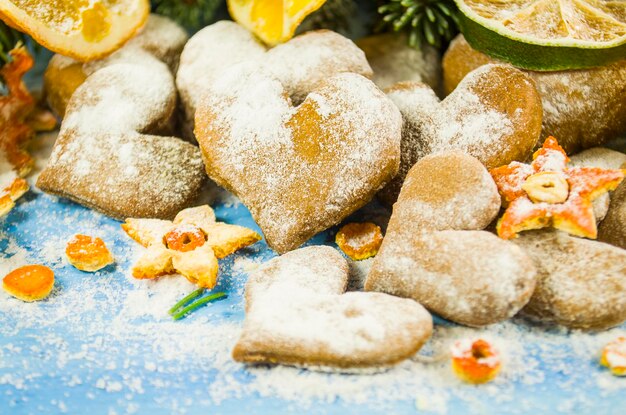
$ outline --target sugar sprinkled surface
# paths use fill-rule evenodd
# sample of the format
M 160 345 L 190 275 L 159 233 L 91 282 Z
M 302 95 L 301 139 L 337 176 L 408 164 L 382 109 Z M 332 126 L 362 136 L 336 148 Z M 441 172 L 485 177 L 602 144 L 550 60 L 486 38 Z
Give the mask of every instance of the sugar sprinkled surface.
M 243 315 L 243 287 L 247 273 L 272 254 L 263 245 L 252 248 L 221 264 L 223 275 L 218 290 L 227 289 L 230 299 L 206 308 L 181 322 L 171 322 L 165 313 L 175 300 L 193 289 L 183 278 L 171 277 L 154 282 L 135 281 L 126 276 L 139 248 L 123 234 L 117 222 L 67 202 L 37 192 L 20 202 L 0 230 L 0 274 L 30 262 L 43 262 L 54 266 L 58 284 L 48 301 L 25 304 L 0 292 L 0 314 L 4 323 L 0 326 L 0 400 L 9 408 L 40 407 L 50 411 L 77 411 L 77 405 L 90 405 L 121 414 L 153 409 L 156 413 L 186 413 L 212 407 L 226 411 L 264 408 L 291 411 L 306 407 L 351 414 L 395 410 L 409 412 L 418 409 L 440 414 L 454 413 L 462 407 L 471 413 L 490 412 L 490 404 L 497 407 L 499 413 L 518 413 L 530 408 L 567 412 L 573 408 L 583 412 L 608 400 L 614 404 L 605 407 L 610 414 L 626 390 L 626 385 L 596 364 L 599 351 L 607 342 L 626 333 L 624 326 L 596 335 L 550 329 L 515 320 L 479 330 L 450 325 L 438 319 L 435 334 L 421 354 L 436 356 L 432 364 L 418 358 L 401 363 L 398 367 L 375 375 L 347 376 L 315 373 L 291 367 L 245 368 L 231 360 L 230 352 L 240 332 Z M 492 342 L 502 352 L 503 370 L 493 383 L 480 388 L 465 386 L 452 375 L 447 358 L 437 359 L 459 337 L 480 337 Z M 85 275 L 59 260 L 64 242 L 77 232 L 91 232 L 103 238 L 119 260 L 116 267 Z M 227 208 L 217 205 L 217 216 L 252 223 L 244 207 Z M 34 392 L 54 381 L 55 398 Z M 49 248 L 39 250 L 46 240 Z

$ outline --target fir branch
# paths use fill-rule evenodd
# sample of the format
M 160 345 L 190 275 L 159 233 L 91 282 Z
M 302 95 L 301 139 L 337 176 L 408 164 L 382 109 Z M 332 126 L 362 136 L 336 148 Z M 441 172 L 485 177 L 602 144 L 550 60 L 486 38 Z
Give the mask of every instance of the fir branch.
M 26 35 L 8 26 L 4 22 L 0 21 L 0 66 L 1 66 L 9 62 L 11 59 L 9 52 L 19 44 L 29 44 L 29 42 Z
M 409 34 L 409 45 L 418 48 L 427 43 L 438 48 L 443 48 L 458 32 L 458 10 L 453 0 L 387 0 L 378 9 L 378 13 L 382 16 L 379 29 L 390 29 L 396 32 L 404 31 Z
M 223 0 L 152 0 L 153 11 L 159 14 L 169 17 L 184 27 L 194 32 L 198 30 L 212 22 L 217 11 L 224 2 Z
M 310 30 L 328 29 L 345 34 L 349 33 L 351 26 L 351 21 L 356 18 L 358 10 L 355 0 L 327 0 L 325 4 L 319 9 L 307 17 L 302 23 L 298 29 L 298 34 Z

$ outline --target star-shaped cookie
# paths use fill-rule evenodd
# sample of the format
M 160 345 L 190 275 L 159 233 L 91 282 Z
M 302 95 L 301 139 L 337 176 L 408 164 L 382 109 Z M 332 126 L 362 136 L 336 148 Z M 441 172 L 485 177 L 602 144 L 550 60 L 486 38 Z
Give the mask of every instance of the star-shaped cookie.
M 568 168 L 569 159 L 554 137 L 548 137 L 541 148 L 533 156 L 533 161 L 530 165 L 516 162 L 490 170 L 496 183 L 506 209 L 497 226 L 498 235 L 504 239 L 514 238 L 520 231 L 543 228 L 551 226 L 573 235 L 595 239 L 597 235 L 596 221 L 591 202 L 602 194 L 615 189 L 624 178 L 624 170 L 582 167 Z
M 240 249 L 253 244 L 261 239 L 260 235 L 248 228 L 216 222 L 214 211 L 207 205 L 181 210 L 173 221 L 154 219 L 127 219 L 122 228 L 133 239 L 147 248 L 146 252 L 141 256 L 132 269 L 132 275 L 139 279 L 152 279 L 163 275 L 179 273 L 200 287 L 211 289 L 217 283 L 218 265 L 217 259 L 223 258 Z

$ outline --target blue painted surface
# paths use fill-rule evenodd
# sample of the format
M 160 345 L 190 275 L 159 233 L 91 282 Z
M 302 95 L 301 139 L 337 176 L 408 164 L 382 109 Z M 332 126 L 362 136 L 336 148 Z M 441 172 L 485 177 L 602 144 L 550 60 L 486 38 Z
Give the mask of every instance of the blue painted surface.
M 171 413 L 210 414 L 254 413 L 263 414 L 303 412 L 317 414 L 418 413 L 414 398 L 381 403 L 376 399 L 364 404 L 345 403 L 340 397 L 332 402 L 315 401 L 303 408 L 301 403 L 253 393 L 230 397 L 216 405 L 208 396 L 209 389 L 216 386 L 217 370 L 200 363 L 195 367 L 193 355 L 174 361 L 158 362 L 160 354 L 148 338 L 136 337 L 117 344 L 118 339 L 107 339 L 107 328 L 102 326 L 102 333 L 81 331 L 80 324 L 88 325 L 90 319 L 114 321 L 122 305 L 108 299 L 87 313 L 76 310 L 79 321 L 69 316 L 41 329 L 22 327 L 17 307 L 27 306 L 9 299 L 3 292 L 0 302 L 14 301 L 11 311 L 0 307 L 0 414 L 69 413 L 111 414 L 134 413 L 167 414 Z M 566 343 L 546 348 L 540 344 L 527 344 L 527 352 L 539 362 L 536 370 L 544 379 L 534 385 L 521 382 L 496 384 L 487 387 L 501 389 L 502 394 L 487 393 L 480 387 L 451 384 L 452 395 L 446 398 L 447 413 L 524 414 L 553 413 L 572 413 L 623 414 L 626 403 L 626 379 L 604 377 L 615 387 L 609 390 L 598 388 L 597 374 L 602 372 L 593 355 L 573 362 Z M 71 202 L 31 191 L 1 224 L 0 247 L 4 251 L 17 245 L 28 250 L 32 260 L 45 257 L 40 251 L 46 240 L 85 231 L 85 226 L 100 230 L 118 259 L 117 264 L 95 274 L 82 273 L 63 262 L 54 264 L 57 282 L 51 299 L 38 303 L 37 307 L 55 314 L 53 308 L 62 306 L 64 296 L 77 292 L 86 282 L 103 281 L 107 288 L 102 293 L 124 292 L 136 289 L 124 274 L 132 264 L 128 254 L 135 244 L 119 229 L 119 223 Z M 200 319 L 209 317 L 207 324 L 241 321 L 243 317 L 241 291 L 246 275 L 233 270 L 233 258 L 221 262 L 222 275 L 218 289 L 229 292 L 228 299 L 216 303 L 177 323 L 155 321 L 155 327 L 161 324 L 193 325 Z M 217 204 L 216 211 L 219 220 L 257 228 L 244 206 L 227 207 Z M 91 350 L 87 355 L 93 358 L 98 336 L 102 336 L 100 362 L 69 358 L 60 364 L 57 356 L 77 354 L 86 343 Z M 256 375 L 239 365 L 230 365 L 231 374 L 240 383 L 253 382 Z M 242 255 L 267 258 L 274 255 L 263 243 Z M 322 243 L 331 239 L 329 232 L 317 236 L 312 243 Z M 567 360 L 562 368 L 554 364 L 560 354 Z M 50 335 L 58 335 L 58 344 L 51 346 Z M 141 378 L 141 387 L 133 387 L 133 378 Z M 533 327 L 520 325 L 520 336 Z M 143 316 L 136 324 L 144 324 L 152 318 Z M 149 362 L 156 362 L 159 369 L 150 368 Z M 13 254 L 4 252 L 0 257 L 6 259 Z M 176 337 L 172 342 L 185 341 Z M 448 324 L 438 319 L 437 324 Z M 552 356 L 544 361 L 545 354 Z

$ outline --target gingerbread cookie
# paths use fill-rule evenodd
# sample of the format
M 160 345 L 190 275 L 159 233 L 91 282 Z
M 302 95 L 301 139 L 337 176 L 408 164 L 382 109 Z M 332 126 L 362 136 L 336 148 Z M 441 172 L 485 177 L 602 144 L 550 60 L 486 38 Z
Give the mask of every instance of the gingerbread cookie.
M 200 153 L 197 148 L 177 138 L 155 135 L 170 130 L 176 104 L 176 92 L 173 77 L 167 65 L 142 48 L 136 48 L 131 51 L 109 61 L 85 79 L 72 95 L 68 104 L 60 132 L 47 166 L 39 177 L 37 184 L 44 191 L 68 198 L 117 218 L 134 217 L 171 217 L 194 200 L 204 180 Z
M 626 182 L 622 182 L 618 188 L 612 193 L 609 208 L 606 215 L 598 228 L 598 240 L 626 249 Z M 620 167 L 626 171 L 626 162 Z
M 305 33 L 269 50 L 252 34 L 248 30 L 236 23 L 228 21 L 221 21 L 205 28 L 193 36 L 185 46 L 182 54 L 176 81 L 185 111 L 186 120 L 185 125 L 189 132 L 193 131 L 194 116 L 200 99 L 205 95 L 213 82 L 231 66 L 246 61 L 254 61 L 283 83 L 286 92 L 296 104 L 304 100 L 307 94 L 325 79 L 342 72 L 354 72 L 370 78 L 372 71 L 362 51 L 350 40 L 332 31 L 322 30 Z
M 626 320 L 626 251 L 604 243 L 573 237 L 559 231 L 534 231 L 522 235 L 514 242 L 527 252 L 535 263 L 538 271 L 538 280 L 536 289 L 528 304 L 523 310 L 524 314 L 543 321 L 552 322 L 572 328 L 600 330 L 619 325 Z
M 196 135 L 202 150 L 207 172 L 212 179 L 241 199 L 263 231 L 269 246 L 281 253 L 296 248 L 317 233 L 337 223 L 368 202 L 397 172 L 399 161 L 401 117 L 396 107 L 371 81 L 357 74 L 340 74 L 326 80 L 299 105 L 294 107 L 283 84 L 252 62 L 232 68 L 215 82 L 196 112 Z
M 541 126 L 541 103 L 532 80 L 521 72 L 511 67 L 500 65 L 488 65 L 470 73 L 452 94 L 440 102 L 430 87 L 419 83 L 400 83 L 388 89 L 387 93 L 401 111 L 403 118 L 401 165 L 399 174 L 381 193 L 381 198 L 390 205 L 395 201 L 408 171 L 421 158 L 432 153 L 453 150 L 461 150 L 473 155 L 489 168 L 516 160 L 525 160 L 538 140 Z
M 601 67 L 579 70 L 547 72 L 522 71 L 534 80 L 543 103 L 543 126 L 542 137 L 555 136 L 560 138 L 562 147 L 569 153 L 598 145 L 617 136 L 626 130 L 626 59 Z M 499 62 L 471 48 L 463 36 L 459 35 L 450 45 L 443 59 L 444 79 L 444 88 L 447 93 L 451 93 L 468 73 L 483 65 Z
M 529 257 L 518 247 L 482 229 L 497 215 L 500 201 L 493 181 L 484 167 L 475 159 L 470 156 L 457 153 L 442 153 L 423 158 L 410 171 L 394 208 L 383 243 L 368 275 L 365 287 L 367 291 L 379 291 L 416 300 L 432 311 L 447 319 L 470 326 L 480 326 L 495 323 L 514 316 L 528 301 L 535 286 L 535 270 Z
M 168 65 L 172 71 L 176 71 L 181 52 L 188 38 L 183 28 L 168 18 L 152 14 L 138 34 L 117 51 L 103 59 L 83 63 L 62 55 L 56 54 L 52 57 L 44 74 L 44 91 L 49 106 L 59 117 L 64 118 L 65 110 L 70 99 L 75 90 L 84 82 L 87 77 L 105 66 L 109 65 L 114 61 L 123 61 L 127 62 L 132 59 L 137 49 L 143 49 Z
M 390 366 L 410 357 L 417 352 L 430 336 L 432 331 L 432 319 L 426 310 L 416 302 L 377 293 L 349 292 L 344 294 L 348 280 L 348 266 L 346 260 L 333 248 L 322 246 L 314 246 L 297 250 L 271 260 L 250 275 L 246 288 L 246 316 L 242 333 L 233 351 L 233 358 L 238 361 L 253 364 L 285 364 L 325 370 L 346 371 Z
M 406 34 L 386 33 L 360 39 L 356 43 L 365 53 L 374 73 L 372 80 L 382 89 L 390 87 L 396 83 L 404 81 L 411 82 L 422 82 L 428 85 L 435 91 L 439 91 L 441 80 L 441 60 L 438 51 L 429 45 L 425 45 L 420 49 L 409 46 Z

